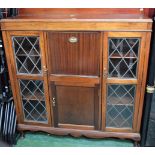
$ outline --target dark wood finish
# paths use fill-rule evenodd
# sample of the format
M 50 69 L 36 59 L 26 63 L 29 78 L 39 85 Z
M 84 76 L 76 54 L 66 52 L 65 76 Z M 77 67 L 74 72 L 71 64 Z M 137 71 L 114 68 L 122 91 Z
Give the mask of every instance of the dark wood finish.
M 35 75 L 16 75 L 18 79 L 24 79 L 37 80 L 43 80 L 43 77 Z
M 65 135 L 71 135 L 77 137 L 84 135 L 84 136 L 94 138 L 105 138 L 107 137 L 128 138 L 139 142 L 140 138 L 139 132 L 141 121 L 145 86 L 149 51 L 150 34 L 152 27 L 152 20 L 146 16 L 151 15 L 150 10 L 146 9 L 142 10 L 138 9 L 79 9 L 40 9 L 32 11 L 32 9 L 28 10 L 22 9 L 20 11 L 20 15 L 14 18 L 2 20 L 1 25 L 4 40 L 9 71 L 18 118 L 18 130 L 44 131 L 52 134 Z M 128 38 L 136 37 L 141 39 L 140 46 L 139 64 L 138 67 L 137 78 L 133 79 L 129 78 L 124 79 L 120 78 L 107 78 L 108 66 L 108 37 L 130 37 Z M 107 84 L 129 84 L 136 85 L 135 101 L 133 121 L 133 128 L 122 128 L 106 127 L 106 114 L 107 108 L 106 104 L 107 92 Z M 25 122 L 23 114 L 18 79 L 37 80 L 42 80 L 44 83 L 44 89 L 46 101 L 46 105 L 48 114 L 48 123 Z M 12 41 L 11 36 L 20 36 L 39 36 L 40 38 L 41 57 L 43 74 L 41 75 L 31 75 L 17 74 L 15 60 L 13 52 Z M 76 39 L 75 38 L 70 42 L 67 40 L 71 37 L 78 37 L 77 38 L 77 42 L 73 43 Z M 114 59 L 118 59 L 119 54 L 114 55 Z M 53 103 L 53 96 L 55 99 L 55 103 Z M 125 57 L 130 58 L 130 54 Z M 49 15 L 45 15 L 48 11 Z
M 100 85 L 95 85 L 94 90 L 94 124 L 95 130 L 100 130 L 101 122 L 100 116 L 101 112 L 100 114 L 101 107 L 101 103 L 100 99 L 101 97 L 100 96 L 100 92 L 101 88 L 100 90 Z
M 10 79 L 11 85 L 13 96 L 15 102 L 14 102 L 16 110 L 17 115 L 17 119 L 18 123 L 19 123 L 23 122 L 21 120 L 21 113 L 19 107 L 19 105 L 17 101 L 17 92 L 15 84 L 15 80 L 13 70 L 13 66 L 10 54 L 9 54 L 11 50 L 11 48 L 8 43 L 9 43 L 8 37 L 9 39 L 7 32 L 4 31 L 2 32 L 3 36 L 3 40 L 5 40 L 4 43 L 5 51 L 6 53 L 7 63 Z
M 99 77 L 95 76 L 87 76 L 77 75 L 73 76 L 69 75 L 60 75 L 56 74 L 54 75 L 50 75 L 49 80 L 50 78 L 50 82 L 51 81 L 61 82 L 59 81 L 63 82 L 61 81 L 66 82 L 73 82 L 78 83 L 76 82 L 80 83 L 95 84 L 99 84 L 100 80 Z
M 27 15 L 32 15 L 49 14 L 60 14 L 58 13 L 69 14 L 79 13 L 90 14 L 90 13 L 97 14 L 101 13 L 104 14 L 131 14 L 129 15 L 134 14 L 143 14 L 140 12 L 147 12 L 151 9 L 144 9 L 142 10 L 138 8 L 124 8 L 126 9 L 122 8 L 121 9 L 119 8 L 99 8 L 101 9 L 95 8 L 83 8 L 79 9 L 81 8 L 64 9 L 60 9 L 56 8 L 58 9 L 51 8 L 53 9 L 38 8 L 40 9 L 33 8 L 29 9 L 31 8 L 20 8 L 19 10 L 19 14 L 20 16 Z M 148 14 L 146 13 L 145 13 L 146 15 Z
M 126 133 L 116 132 L 105 132 L 90 130 L 81 130 L 69 129 L 59 128 L 47 127 L 33 126 L 21 124 L 18 124 L 18 130 L 25 131 L 29 130 L 34 131 L 42 131 L 47 132 L 51 134 L 62 135 L 71 135 L 75 137 L 86 136 L 84 137 L 93 138 L 114 138 L 127 139 L 131 139 L 135 141 L 140 141 L 140 134 L 138 133 L 132 133 L 124 132 Z
M 58 114 L 59 122 L 62 124 L 72 124 L 85 125 L 89 125 L 93 126 L 94 124 L 94 102 L 93 104 L 94 98 L 94 93 L 93 88 L 83 88 L 79 87 L 63 86 L 57 86 L 56 89 L 57 94 L 56 98 L 58 106 L 59 111 Z
M 155 9 L 154 8 L 150 8 L 148 9 L 144 9 L 144 15 L 149 17 L 152 18 L 154 17 L 155 13 Z
M 75 129 L 78 130 L 76 129 L 83 130 L 94 130 L 94 126 L 84 125 L 79 125 L 67 124 L 63 124 L 59 123 L 58 126 L 58 127 L 63 128 L 64 128 L 68 129 L 66 128 L 71 129 Z
M 37 16 L 50 14 L 51 15 L 55 14 L 59 15 L 60 14 L 69 15 L 86 14 L 97 14 L 95 15 L 104 14 L 122 14 L 139 15 L 146 16 L 152 18 L 155 12 L 155 9 L 153 8 L 146 8 L 142 9 L 138 8 L 120 8 L 122 9 L 114 8 L 99 8 L 101 9 L 95 8 L 83 8 L 79 9 L 75 8 L 69 9 L 53 9 L 38 8 L 40 9 L 32 8 L 22 8 L 18 9 L 19 16 L 22 18 L 22 16 Z
M 71 128 L 72 128 L 73 125 L 82 125 L 86 127 L 87 129 L 87 126 L 95 126 L 95 128 L 98 128 L 98 120 L 99 112 L 98 114 L 99 108 L 99 103 L 98 88 L 88 87 L 76 86 L 72 85 L 74 86 L 59 85 L 59 84 L 55 86 L 51 86 L 52 90 L 52 98 L 54 97 L 56 102 L 54 107 L 53 107 L 55 115 L 56 120 L 54 121 L 58 122 L 53 124 L 57 125 L 55 126 L 62 127 L 66 125 L 64 124 L 68 124 L 67 126 Z M 63 124 L 61 125 L 59 126 L 59 124 Z M 55 97 L 54 95 L 55 93 Z
M 103 16 L 101 19 L 96 20 L 90 19 L 86 21 L 85 19 L 63 19 L 65 20 L 59 19 L 60 20 L 49 19 L 49 18 L 45 20 L 38 19 L 38 20 L 31 19 L 25 20 L 18 20 L 14 21 L 13 19 L 1 20 L 1 29 L 4 30 L 17 30 L 28 31 L 37 30 L 42 31 L 46 30 L 65 31 L 135 31 L 133 32 L 142 31 L 151 31 L 151 29 L 149 25 L 152 25 L 152 20 L 150 19 L 136 19 L 134 16 L 134 19 L 124 19 L 127 17 L 123 17 L 123 19 L 114 19 L 116 20 L 109 19 L 105 20 Z M 113 22 L 113 24 L 110 23 Z M 62 23 L 63 21 L 63 25 Z
M 146 83 L 147 73 L 148 63 L 149 59 L 150 45 L 151 33 L 146 33 L 145 39 L 148 40 L 144 42 L 145 46 L 145 51 L 143 59 L 143 74 L 142 72 L 143 77 L 141 83 L 141 95 L 139 108 L 137 121 L 137 130 L 135 131 L 139 132 L 140 130 L 140 128 L 142 116 L 143 105 L 145 90 L 146 86 L 145 88 Z
M 53 113 L 53 125 L 54 127 L 58 127 L 58 104 L 57 106 L 56 102 L 53 104 L 53 100 L 51 99 L 55 98 L 55 101 L 56 101 L 56 86 L 54 82 L 51 82 L 50 87 L 49 85 L 50 93 L 50 100 Z
M 51 66 L 49 72 L 49 74 L 59 74 L 80 75 L 90 75 L 99 76 L 99 69 L 100 71 L 99 65 L 100 43 L 99 38 L 100 40 L 100 33 L 98 32 L 52 32 L 48 32 L 49 49 L 50 49 L 48 54 L 50 65 L 48 66 Z M 73 43 L 68 40 L 72 37 L 75 37 L 77 40 L 77 42 Z

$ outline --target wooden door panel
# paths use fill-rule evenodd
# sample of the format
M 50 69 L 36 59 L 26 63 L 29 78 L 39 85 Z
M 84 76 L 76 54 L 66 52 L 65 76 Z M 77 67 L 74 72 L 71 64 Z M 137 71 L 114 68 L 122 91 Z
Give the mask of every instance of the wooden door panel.
M 48 34 L 49 54 L 48 52 L 49 58 L 50 74 L 61 74 L 80 75 L 93 75 L 98 76 L 99 74 L 99 69 L 100 41 L 100 33 L 98 32 L 48 32 Z
M 59 112 L 58 115 L 60 125 L 61 124 L 70 124 L 85 125 L 89 125 L 93 126 L 94 122 L 94 92 L 93 88 L 89 88 L 73 87 L 57 86 L 56 90 L 57 92 L 57 100 Z
M 99 111 L 98 89 L 97 89 L 94 87 L 71 86 L 66 85 L 55 85 L 55 90 L 53 88 L 52 91 L 53 93 L 51 94 L 55 94 L 55 97 L 56 104 L 53 108 L 55 112 L 55 121 L 57 121 L 57 123 L 55 123 L 56 126 L 61 127 L 73 128 L 92 129 L 98 128 L 98 123 L 99 115 L 98 111 Z

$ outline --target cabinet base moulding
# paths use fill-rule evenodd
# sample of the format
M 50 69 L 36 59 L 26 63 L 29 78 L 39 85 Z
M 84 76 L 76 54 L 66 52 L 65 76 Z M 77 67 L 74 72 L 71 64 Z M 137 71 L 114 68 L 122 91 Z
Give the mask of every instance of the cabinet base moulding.
M 79 137 L 84 136 L 90 138 L 115 138 L 126 139 L 130 139 L 137 142 L 140 141 L 140 134 L 138 133 L 126 133 L 122 132 L 124 133 L 119 132 L 115 133 L 117 132 L 106 132 L 91 130 L 79 130 L 71 129 L 61 128 L 49 127 L 33 126 L 35 125 L 31 126 L 31 125 L 18 124 L 18 130 L 21 131 L 41 131 L 46 132 L 50 134 L 57 135 L 63 135 L 65 136 L 70 135 L 74 137 Z

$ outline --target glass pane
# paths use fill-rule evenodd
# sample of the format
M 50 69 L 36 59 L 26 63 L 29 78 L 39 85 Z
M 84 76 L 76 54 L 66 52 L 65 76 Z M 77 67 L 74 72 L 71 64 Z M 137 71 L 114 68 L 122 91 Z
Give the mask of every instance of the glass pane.
M 117 85 L 115 84 L 111 85 L 109 84 L 107 88 L 108 95 L 107 96 L 107 104 L 106 121 L 106 127 L 124 128 L 132 128 L 133 112 L 134 109 L 135 95 L 136 88 L 135 85 Z
M 39 37 L 33 36 L 35 37 L 28 37 L 24 36 L 20 37 L 18 36 L 16 37 L 12 37 L 13 43 L 14 52 L 16 61 L 17 71 L 18 73 L 31 74 L 41 74 L 41 57 L 39 45 Z
M 109 77 L 127 78 L 136 78 L 137 69 L 138 57 L 139 53 L 139 49 L 140 39 L 138 38 L 109 38 L 109 57 L 108 55 L 109 63 Z
M 34 80 L 19 80 L 20 82 L 20 87 L 22 98 L 23 105 L 24 117 L 26 121 L 30 121 L 45 122 L 45 123 L 47 122 L 47 118 L 45 102 L 44 92 L 43 83 L 42 81 Z

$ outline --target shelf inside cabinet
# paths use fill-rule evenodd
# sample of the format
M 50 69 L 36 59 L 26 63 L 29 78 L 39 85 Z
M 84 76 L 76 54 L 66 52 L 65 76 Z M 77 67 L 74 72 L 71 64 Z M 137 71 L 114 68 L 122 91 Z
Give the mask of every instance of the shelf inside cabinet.
M 16 54 L 16 56 L 19 56 L 17 57 L 22 56 L 27 56 L 29 54 Z M 29 55 L 29 56 L 40 57 L 39 55 L 31 54 L 33 55 Z
M 19 75 L 23 75 L 24 73 L 25 77 L 27 75 L 32 75 L 30 74 L 35 75 L 41 75 L 42 74 L 40 69 L 39 72 L 37 68 L 34 68 L 32 73 L 23 68 L 21 70 L 20 68 L 20 72 L 18 71 L 17 75 L 18 74 Z
M 121 58 L 128 59 L 137 59 L 137 57 L 132 54 L 130 55 L 131 54 L 123 55 L 118 54 L 114 53 L 116 54 L 111 54 L 113 55 L 108 58 L 113 59 L 123 59 Z
M 45 102 L 43 101 L 39 102 L 41 101 L 35 100 L 31 100 L 29 101 L 24 99 L 23 102 L 24 115 L 25 119 L 23 120 L 27 121 L 40 122 L 48 123 L 47 122 L 47 116 Z
M 113 105 L 128 105 L 133 106 L 133 104 L 134 100 L 130 97 L 124 97 L 120 99 L 117 98 L 119 97 L 115 98 L 117 97 L 112 97 L 112 96 L 108 99 L 108 103 L 106 104 Z
M 136 79 L 136 76 L 134 75 L 130 72 L 126 73 L 127 74 L 123 73 L 125 74 L 121 73 L 113 72 L 115 73 L 109 73 L 108 78 L 112 78 L 121 79 Z
M 23 100 L 34 100 L 45 101 L 43 94 L 42 94 L 39 92 L 35 92 L 33 95 L 29 93 L 26 93 L 22 95 Z

